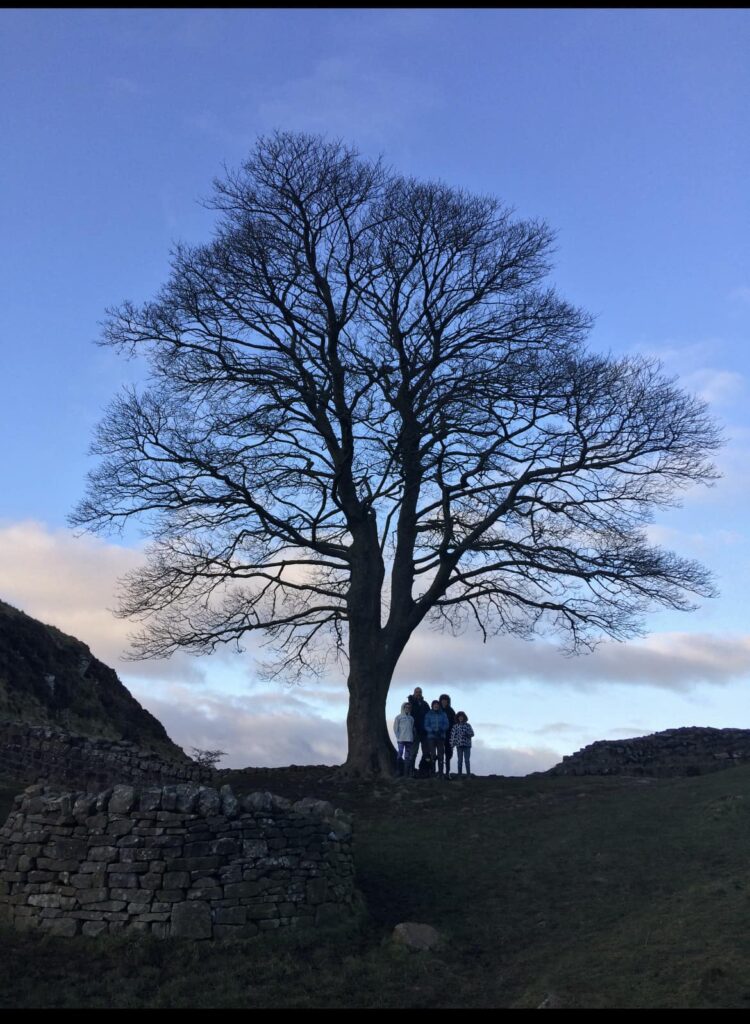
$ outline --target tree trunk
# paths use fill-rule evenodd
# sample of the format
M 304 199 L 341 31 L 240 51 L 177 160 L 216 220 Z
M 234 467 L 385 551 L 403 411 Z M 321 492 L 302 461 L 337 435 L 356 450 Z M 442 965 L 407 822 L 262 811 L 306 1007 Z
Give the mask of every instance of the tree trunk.
M 348 756 L 343 769 L 348 775 L 360 777 L 393 776 L 396 764 L 396 753 L 390 738 L 385 718 L 385 705 L 396 660 L 390 634 L 381 628 L 381 607 L 384 567 L 374 515 L 369 515 L 352 527 L 351 582 L 347 599 L 349 642 L 349 707 L 347 719 Z
M 385 707 L 393 669 L 384 665 L 382 658 L 373 652 L 375 657 L 360 656 L 354 661 L 350 661 L 350 671 L 348 680 L 349 698 L 349 707 L 347 719 L 348 745 L 348 756 L 344 768 L 347 774 L 358 777 L 379 776 L 393 776 L 396 764 L 396 752 L 390 738 L 385 716 Z

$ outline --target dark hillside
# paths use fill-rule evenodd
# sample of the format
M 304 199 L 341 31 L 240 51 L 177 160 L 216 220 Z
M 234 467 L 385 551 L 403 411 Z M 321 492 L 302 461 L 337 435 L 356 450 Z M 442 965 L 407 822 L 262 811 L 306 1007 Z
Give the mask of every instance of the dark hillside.
M 140 705 L 121 682 L 113 670 L 95 658 L 85 644 L 51 626 L 46 625 L 0 600 L 0 719 L 39 725 L 50 725 L 86 736 L 125 740 L 172 759 L 185 757 L 184 752 L 172 742 L 160 722 Z

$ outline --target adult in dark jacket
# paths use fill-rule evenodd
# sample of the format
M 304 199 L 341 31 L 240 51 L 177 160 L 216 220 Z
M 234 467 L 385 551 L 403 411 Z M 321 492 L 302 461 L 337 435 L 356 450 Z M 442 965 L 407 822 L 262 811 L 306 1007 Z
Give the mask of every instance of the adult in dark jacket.
M 429 704 L 423 699 L 422 687 L 415 687 L 413 694 L 408 697 L 408 701 L 411 705 L 411 713 L 414 720 L 415 732 L 415 738 L 412 750 L 412 765 L 416 770 L 417 755 L 421 746 L 422 755 L 423 759 L 427 754 L 426 737 L 424 726 L 424 719 L 425 715 L 429 710 Z
M 424 724 L 427 746 L 434 766 L 436 759 L 439 767 L 439 775 L 443 777 L 444 769 L 444 763 L 445 743 L 448 730 L 448 719 L 446 713 L 441 709 L 439 700 L 434 700 L 429 711 L 425 714 Z
M 453 752 L 453 748 L 450 742 L 451 731 L 456 722 L 456 713 L 451 705 L 451 697 L 447 694 L 442 694 L 439 699 L 440 705 L 440 709 L 447 715 L 449 724 L 445 744 L 445 771 L 446 779 L 450 779 L 451 760 Z

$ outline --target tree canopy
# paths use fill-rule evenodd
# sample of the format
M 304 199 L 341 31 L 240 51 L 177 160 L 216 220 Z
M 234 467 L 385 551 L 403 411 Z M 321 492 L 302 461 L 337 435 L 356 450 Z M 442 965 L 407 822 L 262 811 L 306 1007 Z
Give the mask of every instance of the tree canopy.
M 716 477 L 710 458 L 721 440 L 703 402 L 681 390 L 652 359 L 594 354 L 584 346 L 592 320 L 545 285 L 554 236 L 543 222 L 518 219 L 496 199 L 400 176 L 340 143 L 302 134 L 281 133 L 260 140 L 246 164 L 216 182 L 211 204 L 220 214 L 216 235 L 208 244 L 175 248 L 170 279 L 153 302 L 110 309 L 102 343 L 149 357 L 150 384 L 121 392 L 100 424 L 93 450 L 101 457 L 73 523 L 99 531 L 144 516 L 153 539 L 147 563 L 124 580 L 120 614 L 144 619 L 133 646 L 137 656 L 166 656 L 180 648 L 202 653 L 260 630 L 279 653 L 278 670 L 305 674 L 338 652 L 349 664 L 349 767 L 354 771 L 388 771 L 392 754 L 383 714 L 394 667 L 414 630 L 426 619 L 458 631 L 473 621 L 484 634 L 556 632 L 574 651 L 606 636 L 624 639 L 640 631 L 645 612 L 658 607 L 691 608 L 694 597 L 713 593 L 709 575 L 700 565 L 649 543 L 645 529 L 657 508 L 672 504 L 687 487 Z

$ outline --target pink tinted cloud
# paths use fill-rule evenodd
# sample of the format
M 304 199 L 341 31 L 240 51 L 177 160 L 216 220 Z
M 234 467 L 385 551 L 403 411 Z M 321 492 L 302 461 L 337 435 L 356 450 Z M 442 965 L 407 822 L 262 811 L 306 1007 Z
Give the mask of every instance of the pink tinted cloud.
M 40 522 L 29 520 L 0 525 L 0 598 L 47 624 L 53 625 L 87 644 L 95 656 L 120 672 L 124 667 L 123 656 L 129 646 L 128 637 L 134 624 L 115 618 L 111 610 L 116 604 L 115 592 L 118 578 L 141 563 L 144 558 L 140 550 L 106 542 L 94 536 L 77 536 L 68 529 L 52 529 Z M 189 678 L 198 682 L 203 676 L 203 669 L 195 659 L 179 655 L 171 659 L 139 663 L 139 673 L 163 678 Z

